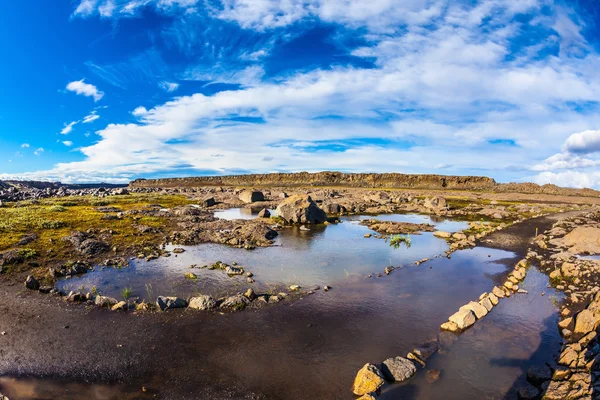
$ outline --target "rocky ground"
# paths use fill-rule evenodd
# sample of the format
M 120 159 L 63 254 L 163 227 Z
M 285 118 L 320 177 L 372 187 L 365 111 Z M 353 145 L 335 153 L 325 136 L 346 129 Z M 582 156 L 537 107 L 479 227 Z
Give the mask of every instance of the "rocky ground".
M 14 359 L 20 330 L 43 326 L 52 332 L 39 343 L 29 343 L 34 351 L 24 355 L 30 362 L 38 356 L 41 364 L 48 363 L 60 348 L 51 341 L 60 342 L 67 329 L 70 335 L 89 338 L 104 335 L 103 343 L 127 348 L 133 338 L 107 328 L 96 332 L 87 325 L 113 324 L 129 316 L 125 313 L 104 313 L 94 306 L 108 306 L 115 310 L 137 310 L 137 322 L 128 323 L 128 329 L 136 332 L 138 343 L 129 350 L 109 350 L 115 358 L 127 353 L 124 358 L 107 362 L 113 366 L 93 366 L 92 359 L 70 365 L 65 357 L 63 376 L 76 368 L 83 368 L 96 377 L 108 380 L 132 378 L 125 370 L 128 363 L 153 362 L 140 345 L 152 347 L 152 343 L 138 336 L 150 330 L 153 338 L 160 337 L 160 327 L 149 328 L 142 320 L 166 317 L 145 315 L 143 311 L 155 307 L 162 310 L 183 307 L 202 310 L 234 310 L 303 297 L 313 290 L 293 286 L 281 293 L 255 293 L 251 291 L 220 299 L 201 296 L 189 299 L 158 297 L 155 305 L 129 303 L 88 293 L 54 293 L 52 285 L 57 277 L 84 273 L 98 264 L 123 267 L 131 256 L 149 259 L 172 256 L 163 246 L 168 243 L 185 245 L 210 242 L 250 249 L 271 245 L 279 230 L 290 224 L 335 223 L 340 215 L 414 212 L 443 217 L 458 217 L 473 220 L 465 232 L 434 232 L 450 242 L 449 256 L 453 251 L 483 243 L 509 248 L 515 235 L 502 236 L 503 230 L 534 217 L 591 207 L 598 199 L 530 194 L 521 200 L 512 200 L 516 194 L 485 196 L 477 192 L 436 192 L 417 190 L 378 190 L 351 188 L 302 188 L 278 187 L 262 189 L 211 186 L 198 188 L 20 188 L 4 185 L 0 190 L 0 212 L 5 232 L 0 248 L 0 289 L 3 301 L 0 309 L 10 327 L 13 320 L 16 330 L 5 332 L 9 341 L 0 351 L 8 359 Z M 537 252 L 528 257 L 540 260 L 555 284 L 569 296 L 562 328 L 567 344 L 563 364 L 570 372 L 555 376 L 559 368 L 553 370 L 552 381 L 545 386 L 547 399 L 554 393 L 590 394 L 594 389 L 593 363 L 587 367 L 600 348 L 595 341 L 595 330 L 600 323 L 600 311 L 596 322 L 597 273 L 600 269 L 597 262 L 576 258 L 580 253 L 598 254 L 593 237 L 598 229 L 598 214 L 588 214 L 583 217 L 561 221 L 536 239 Z M 425 344 L 404 356 L 385 360 L 383 370 L 368 363 L 361 371 L 366 378 L 355 384 L 354 393 L 367 399 L 387 380 L 401 381 L 412 375 L 415 363 L 422 362 L 435 351 Z M 518 291 L 518 283 L 524 276 L 529 263 L 524 262 L 517 265 L 502 287 L 493 289 L 449 318 L 448 330 L 461 331 L 491 310 L 498 299 Z M 382 235 L 433 231 L 432 225 L 401 224 L 371 220 L 364 223 Z M 215 218 L 214 211 L 234 207 L 261 209 L 261 219 L 229 221 Z M 240 393 L 230 388 L 211 395 L 216 373 L 209 373 L 212 384 L 207 384 L 206 395 L 210 398 L 252 398 L 243 387 Z M 62 306 L 54 311 L 60 295 L 74 302 L 88 304 L 90 308 Z M 222 269 L 237 272 L 234 266 L 223 265 Z M 87 217 L 74 223 L 75 214 Z M 277 217 L 269 218 L 272 209 L 277 209 Z M 52 291 L 56 296 L 42 296 Z M 171 375 L 170 384 L 178 381 Z M 374 379 L 376 388 L 369 389 Z

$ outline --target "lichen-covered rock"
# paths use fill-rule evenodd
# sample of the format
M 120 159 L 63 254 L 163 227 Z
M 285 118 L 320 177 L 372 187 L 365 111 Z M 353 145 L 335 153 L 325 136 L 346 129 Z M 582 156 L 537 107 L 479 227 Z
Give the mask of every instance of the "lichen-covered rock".
M 224 299 L 220 305 L 220 308 L 226 308 L 236 310 L 243 310 L 246 306 L 250 304 L 250 300 L 242 295 L 234 295 Z
M 355 395 L 360 396 L 378 391 L 385 383 L 384 377 L 381 371 L 373 364 L 367 363 L 358 372 L 353 384 L 352 391 Z
M 289 197 L 279 204 L 276 211 L 278 216 L 288 223 L 295 224 L 317 224 L 325 222 L 327 220 L 327 216 L 325 212 L 317 206 L 309 195 L 296 195 Z
M 193 309 L 202 310 L 207 310 L 215 308 L 218 305 L 215 299 L 208 295 L 200 295 L 190 299 L 188 307 Z
M 110 297 L 104 296 L 96 296 L 95 300 L 95 304 L 98 306 L 103 307 L 111 307 L 118 303 L 118 300 L 115 299 Z
M 389 380 L 393 382 L 401 382 L 406 380 L 416 373 L 416 369 L 415 364 L 411 361 L 403 357 L 396 357 L 385 360 L 382 365 L 382 371 L 385 377 Z

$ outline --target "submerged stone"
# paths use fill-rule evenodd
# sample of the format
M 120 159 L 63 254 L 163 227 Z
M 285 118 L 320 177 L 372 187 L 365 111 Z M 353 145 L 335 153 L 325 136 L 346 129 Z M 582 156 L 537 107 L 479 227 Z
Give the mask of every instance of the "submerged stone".
M 382 371 L 387 379 L 393 382 L 401 382 L 406 380 L 416 373 L 416 368 L 413 362 L 405 358 L 401 357 L 396 357 L 385 360 L 382 365 Z

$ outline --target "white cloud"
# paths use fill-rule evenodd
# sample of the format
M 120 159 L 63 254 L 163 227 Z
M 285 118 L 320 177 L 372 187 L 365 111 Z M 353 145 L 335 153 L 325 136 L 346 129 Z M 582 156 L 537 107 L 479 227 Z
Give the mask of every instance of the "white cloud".
M 565 187 L 586 188 L 596 188 L 600 187 L 600 172 L 563 171 L 565 172 L 554 173 L 552 172 L 544 172 L 532 178 L 533 182 L 540 184 L 552 184 Z
M 39 148 L 34 151 L 34 155 L 39 156 L 45 152 L 44 148 L 40 148 L 42 147 Z
M 139 117 L 144 115 L 148 113 L 148 111 L 145 107 L 141 106 L 138 107 L 132 111 L 132 114 Z
M 173 92 L 178 89 L 180 85 L 177 83 L 165 81 L 163 81 L 159 83 L 159 87 L 164 90 L 168 92 Z
M 600 130 L 586 130 L 586 131 L 574 134 L 570 136 L 565 142 L 563 149 L 564 151 L 572 153 L 589 153 L 600 152 Z
M 534 170 L 537 182 L 559 181 L 567 185 L 598 184 L 584 169 L 597 165 L 595 156 L 571 154 L 581 141 L 586 149 L 595 148 L 594 139 L 587 136 L 569 141 L 570 134 L 600 127 L 600 114 L 573 109 L 572 104 L 591 104 L 600 101 L 600 82 L 597 67 L 600 57 L 592 48 L 574 57 L 572 49 L 586 46 L 577 35 L 581 23 L 566 10 L 552 7 L 542 0 L 466 2 L 373 0 L 367 3 L 357 0 L 304 1 L 296 0 L 227 0 L 213 11 L 221 18 L 238 23 L 245 28 L 261 30 L 292 24 L 301 19 L 318 19 L 354 27 L 365 27 L 364 46 L 353 53 L 374 63 L 374 68 L 339 66 L 324 70 L 302 71 L 267 81 L 261 64 L 234 71 L 215 65 L 212 69 L 198 68 L 188 71 L 185 78 L 241 84 L 243 89 L 180 97 L 153 108 L 138 107 L 131 113 L 140 119 L 135 123 L 112 123 L 97 132 L 99 141 L 81 149 L 84 161 L 58 164 L 46 176 L 85 180 L 120 180 L 171 169 L 227 171 L 240 170 L 261 172 L 335 169 L 349 170 L 423 172 L 470 173 L 492 174 L 500 180 L 519 179 Z M 545 15 L 529 24 L 555 33 L 556 41 L 536 42 L 514 54 L 514 41 L 527 33 L 516 14 L 533 11 L 546 6 Z M 165 9 L 194 7 L 197 2 L 146 0 L 146 4 Z M 134 13 L 143 4 L 117 1 L 112 17 L 120 16 L 127 9 Z M 515 144 L 510 147 L 492 145 L 497 140 Z M 558 55 L 546 56 L 558 44 L 561 50 Z M 562 154 L 559 149 L 568 142 L 570 150 Z M 248 59 L 261 58 L 262 54 L 247 55 Z M 100 0 L 91 13 L 104 3 Z M 567 169 L 581 169 L 576 174 Z M 341 146 L 344 151 L 330 149 Z
M 29 148 L 30 146 L 30 144 L 28 143 L 23 143 L 21 146 L 21 148 Z
M 79 121 L 74 121 L 67 124 L 66 123 L 64 127 L 61 131 L 60 134 L 66 135 L 72 132 L 73 128 Z
M 79 95 L 83 95 L 87 97 L 93 97 L 95 102 L 99 101 L 104 96 L 103 92 L 98 90 L 97 87 L 91 84 L 85 83 L 83 79 L 83 80 L 70 82 L 66 87 L 67 90 L 74 92 Z
M 92 111 L 91 113 L 83 118 L 82 123 L 90 123 L 100 118 L 96 111 Z
M 69 147 L 73 145 L 73 142 L 71 141 L 65 141 L 61 142 L 66 146 Z

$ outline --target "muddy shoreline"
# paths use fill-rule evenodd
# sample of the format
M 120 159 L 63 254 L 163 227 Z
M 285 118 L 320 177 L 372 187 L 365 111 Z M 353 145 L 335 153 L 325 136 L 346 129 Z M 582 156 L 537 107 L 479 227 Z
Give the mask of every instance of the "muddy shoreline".
M 272 338 L 288 336 L 289 345 L 306 347 L 309 356 L 318 360 L 318 354 L 310 354 L 311 343 L 321 341 L 328 330 L 332 329 L 345 318 L 343 310 L 337 316 L 335 311 L 316 312 L 310 303 L 318 300 L 322 292 L 295 302 L 263 310 L 220 316 L 192 313 L 122 314 L 65 303 L 57 298 L 23 290 L 21 281 L 7 276 L 0 276 L 1 303 L 0 312 L 3 316 L 0 327 L 6 334 L 0 337 L 1 349 L 0 370 L 3 375 L 23 378 L 32 376 L 58 382 L 94 383 L 109 386 L 121 394 L 131 392 L 131 398 L 196 398 L 204 395 L 214 399 L 237 398 L 303 398 L 298 392 L 298 383 L 291 381 L 289 389 L 258 386 L 250 385 L 239 379 L 232 379 L 220 363 L 219 353 L 227 353 L 231 346 L 239 354 L 245 346 L 234 341 L 244 341 L 244 336 L 250 334 Z M 530 220 L 489 236 L 490 245 L 501 249 L 506 247 L 517 253 L 517 258 L 504 260 L 508 267 L 525 254 L 533 227 L 542 228 L 551 224 L 552 220 Z M 270 351 L 266 344 L 264 349 L 247 348 L 248 358 L 242 357 L 238 362 L 249 364 L 239 369 L 254 376 L 261 368 L 261 363 L 254 364 L 252 354 Z M 356 349 L 355 359 L 371 359 L 379 353 L 383 358 L 385 351 L 374 344 L 371 348 Z M 312 398 L 349 398 L 349 393 L 345 391 L 331 397 L 331 393 L 322 394 L 311 392 Z M 202 338 L 206 336 L 217 339 L 219 350 L 214 352 L 214 343 L 208 348 L 202 348 Z M 347 366 L 349 386 L 353 374 L 361 365 Z M 352 284 L 335 291 L 352 294 Z M 89 398 L 89 394 L 73 394 L 64 398 Z M 297 393 L 291 396 L 278 397 L 278 393 Z M 376 286 L 386 285 L 385 280 L 379 280 Z M 505 237 L 514 238 L 506 243 Z M 501 282 L 502 276 L 493 278 Z M 98 389 L 91 385 L 90 390 Z

